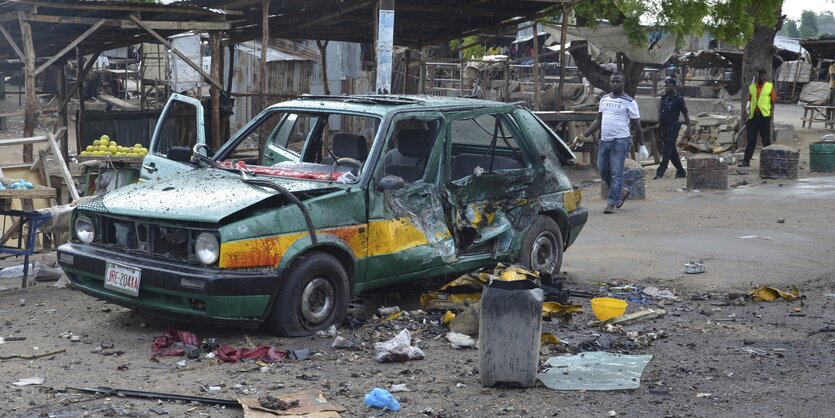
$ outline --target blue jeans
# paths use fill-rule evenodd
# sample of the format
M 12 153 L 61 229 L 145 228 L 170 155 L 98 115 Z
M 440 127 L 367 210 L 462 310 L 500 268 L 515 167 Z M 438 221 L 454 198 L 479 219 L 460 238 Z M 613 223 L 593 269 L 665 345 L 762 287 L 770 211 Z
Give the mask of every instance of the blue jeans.
M 610 141 L 605 141 L 601 140 L 599 144 L 598 163 L 599 172 L 603 180 L 609 188 L 609 193 L 607 205 L 616 206 L 621 203 L 621 195 L 623 187 L 623 173 L 625 160 L 628 152 L 631 146 L 631 137 L 624 137 L 622 138 L 616 138 Z

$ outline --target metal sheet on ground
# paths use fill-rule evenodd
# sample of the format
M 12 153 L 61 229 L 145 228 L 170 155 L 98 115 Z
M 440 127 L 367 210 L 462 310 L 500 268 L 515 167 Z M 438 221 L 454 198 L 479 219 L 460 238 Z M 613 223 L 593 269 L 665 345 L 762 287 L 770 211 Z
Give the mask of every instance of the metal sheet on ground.
M 604 352 L 586 352 L 575 355 L 549 358 L 544 365 L 544 372 L 537 374 L 537 378 L 547 387 L 554 390 L 596 390 L 600 391 L 613 390 L 636 389 L 640 387 L 641 376 L 646 366 L 652 358 L 652 355 L 626 355 Z

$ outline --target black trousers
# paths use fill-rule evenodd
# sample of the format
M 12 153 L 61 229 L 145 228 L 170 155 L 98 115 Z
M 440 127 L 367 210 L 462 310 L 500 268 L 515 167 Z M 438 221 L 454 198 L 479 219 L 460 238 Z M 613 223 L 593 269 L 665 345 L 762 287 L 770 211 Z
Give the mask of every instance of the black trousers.
M 744 162 L 750 163 L 756 147 L 758 134 L 762 139 L 763 148 L 769 146 L 771 141 L 770 142 L 771 117 L 764 117 L 759 113 L 755 113 L 754 117 L 746 122 L 747 128 L 747 142 L 744 154 Z
M 681 162 L 676 146 L 676 140 L 678 136 L 681 125 L 678 121 L 673 123 L 660 123 L 660 130 L 663 144 L 662 149 L 662 159 L 656 173 L 657 176 L 662 177 L 670 162 L 676 169 L 678 174 L 686 174 Z

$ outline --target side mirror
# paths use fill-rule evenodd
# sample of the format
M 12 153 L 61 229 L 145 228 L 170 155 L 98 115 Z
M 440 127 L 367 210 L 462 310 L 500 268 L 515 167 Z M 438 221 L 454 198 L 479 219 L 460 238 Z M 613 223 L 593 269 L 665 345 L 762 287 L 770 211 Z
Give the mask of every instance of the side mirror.
M 169 148 L 167 153 L 166 158 L 170 160 L 180 162 L 187 163 L 191 161 L 192 151 L 191 147 L 177 146 Z
M 394 175 L 386 175 L 378 182 L 378 187 L 383 190 L 397 190 L 403 188 L 406 184 L 404 179 L 398 176 Z

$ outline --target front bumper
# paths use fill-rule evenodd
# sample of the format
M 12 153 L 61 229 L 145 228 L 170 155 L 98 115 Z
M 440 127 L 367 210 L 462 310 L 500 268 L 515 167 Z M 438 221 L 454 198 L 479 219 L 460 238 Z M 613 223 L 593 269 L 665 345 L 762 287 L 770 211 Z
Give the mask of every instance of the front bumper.
M 584 207 L 578 207 L 573 211 L 568 213 L 568 223 L 569 231 L 566 243 L 566 249 L 574 242 L 587 221 L 589 216 L 588 209 Z
M 58 261 L 74 286 L 87 294 L 106 301 L 136 310 L 169 318 L 208 323 L 252 327 L 257 327 L 266 318 L 279 285 L 280 270 L 229 271 L 128 254 L 97 246 L 73 242 L 58 247 Z M 135 297 L 108 289 L 103 286 L 107 261 L 128 265 L 141 269 L 139 295 Z M 180 281 L 186 278 L 189 286 L 183 286 Z

